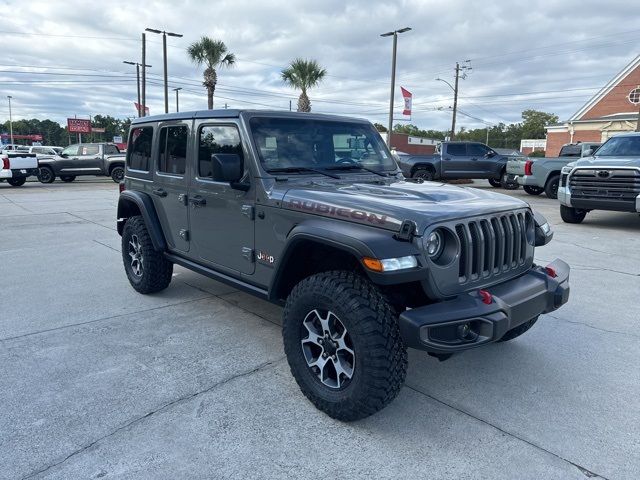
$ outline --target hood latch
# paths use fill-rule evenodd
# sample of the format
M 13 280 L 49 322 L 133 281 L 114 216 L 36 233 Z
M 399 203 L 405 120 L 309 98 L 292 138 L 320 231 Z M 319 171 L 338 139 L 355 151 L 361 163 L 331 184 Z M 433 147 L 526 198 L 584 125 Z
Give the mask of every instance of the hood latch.
M 411 242 L 417 231 L 417 226 L 415 222 L 410 220 L 404 220 L 401 225 L 399 232 L 394 235 L 395 240 Z

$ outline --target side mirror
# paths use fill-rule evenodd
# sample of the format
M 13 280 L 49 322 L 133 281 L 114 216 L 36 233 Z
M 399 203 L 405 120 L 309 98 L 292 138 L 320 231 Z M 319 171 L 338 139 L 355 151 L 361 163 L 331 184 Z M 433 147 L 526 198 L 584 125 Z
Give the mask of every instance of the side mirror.
M 212 154 L 211 158 L 212 166 L 212 177 L 214 181 L 234 183 L 239 181 L 241 179 L 243 172 L 242 165 L 242 161 L 239 155 L 235 154 Z
M 60 157 L 64 158 L 68 158 L 68 154 L 64 153 L 62 153 L 61 152 Z
M 495 156 L 496 156 L 496 152 L 492 151 L 488 151 L 485 155 L 486 158 L 491 158 Z

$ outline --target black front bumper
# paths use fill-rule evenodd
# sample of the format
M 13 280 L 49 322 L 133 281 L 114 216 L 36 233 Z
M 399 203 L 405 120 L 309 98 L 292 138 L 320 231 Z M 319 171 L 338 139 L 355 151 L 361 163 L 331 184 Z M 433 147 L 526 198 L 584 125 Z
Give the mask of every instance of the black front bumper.
M 532 319 L 540 314 L 554 311 L 567 302 L 569 297 L 569 265 L 557 259 L 546 267 L 535 266 L 525 274 L 519 277 L 487 289 L 491 296 L 483 298 L 479 291 L 469 292 L 454 299 L 405 311 L 399 318 L 400 331 L 406 346 L 442 354 L 455 353 L 499 340 L 508 331 Z

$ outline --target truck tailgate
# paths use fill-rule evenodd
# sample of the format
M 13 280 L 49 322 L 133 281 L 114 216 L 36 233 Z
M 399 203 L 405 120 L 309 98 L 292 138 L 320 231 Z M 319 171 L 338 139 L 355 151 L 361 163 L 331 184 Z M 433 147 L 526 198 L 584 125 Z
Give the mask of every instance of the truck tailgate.
M 507 174 L 521 176 L 525 174 L 525 164 L 528 158 L 521 157 L 516 158 L 512 158 L 508 160 L 506 168 Z
M 36 154 L 28 153 L 6 153 L 1 156 L 4 157 L 8 157 L 9 161 L 9 167 L 11 170 L 22 169 L 31 169 L 38 168 L 38 163 L 37 159 Z

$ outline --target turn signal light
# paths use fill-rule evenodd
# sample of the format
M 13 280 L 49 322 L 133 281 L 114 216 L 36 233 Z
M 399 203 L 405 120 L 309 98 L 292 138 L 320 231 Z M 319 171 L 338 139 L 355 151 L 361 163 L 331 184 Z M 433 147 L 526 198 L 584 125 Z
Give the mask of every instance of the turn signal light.
M 524 168 L 525 175 L 529 176 L 532 175 L 532 167 L 533 161 L 529 160 L 527 160 Z
M 364 257 L 362 260 L 363 264 L 369 269 L 373 271 L 380 272 L 382 272 L 384 268 L 383 267 L 382 263 L 380 260 L 368 257 Z
M 555 278 L 557 277 L 557 273 L 555 269 L 552 267 L 548 266 L 544 268 L 548 276 L 552 277 L 550 278 Z

